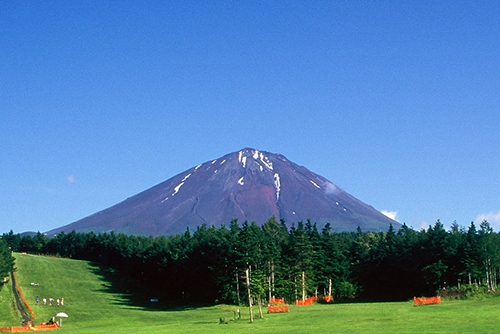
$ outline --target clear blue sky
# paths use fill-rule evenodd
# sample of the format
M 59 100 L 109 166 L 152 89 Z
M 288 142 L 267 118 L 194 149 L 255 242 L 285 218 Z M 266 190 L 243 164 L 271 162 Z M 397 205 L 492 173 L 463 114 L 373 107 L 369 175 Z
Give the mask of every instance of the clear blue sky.
M 500 1 L 66 1 L 25 1 L 0 1 L 0 232 L 46 231 L 70 223 L 108 207 L 196 165 L 246 147 L 278 153 L 324 177 L 380 211 L 397 212 L 396 219 L 418 230 L 440 219 L 448 228 L 453 221 L 465 227 L 486 217 L 497 232 L 500 227 Z

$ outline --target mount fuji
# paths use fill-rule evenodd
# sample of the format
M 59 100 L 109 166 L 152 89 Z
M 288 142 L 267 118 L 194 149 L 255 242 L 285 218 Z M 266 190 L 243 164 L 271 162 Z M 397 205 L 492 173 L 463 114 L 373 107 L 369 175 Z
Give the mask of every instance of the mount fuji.
M 78 232 L 110 232 L 156 236 L 183 233 L 186 229 L 195 230 L 197 226 L 204 224 L 218 226 L 228 224 L 234 219 L 262 224 L 273 216 L 279 221 L 283 219 L 288 226 L 309 220 L 321 226 L 329 222 L 334 232 L 354 231 L 359 227 L 364 231 L 387 231 L 391 223 L 397 231 L 400 224 L 347 193 L 330 181 L 290 161 L 282 155 L 246 148 L 195 166 L 151 188 L 133 196 L 115 205 L 70 224 L 46 232 L 50 235 L 74 230 Z

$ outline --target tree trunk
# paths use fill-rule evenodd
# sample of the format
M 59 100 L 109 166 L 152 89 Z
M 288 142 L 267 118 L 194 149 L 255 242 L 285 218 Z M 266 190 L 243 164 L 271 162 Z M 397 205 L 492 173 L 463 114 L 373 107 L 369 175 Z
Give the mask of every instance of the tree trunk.
M 305 302 L 306 297 L 305 292 L 305 273 L 303 270 L 302 275 L 302 300 L 304 304 Z
M 239 276 L 238 269 L 236 266 L 235 279 L 236 277 L 236 282 L 237 294 L 238 306 L 241 306 L 240 291 L 239 280 Z
M 259 313 L 259 318 L 262 319 L 263 319 L 263 316 L 262 301 L 260 294 L 257 299 L 258 303 Z
M 294 277 L 294 281 L 295 293 L 295 299 L 298 300 L 298 292 L 297 288 L 296 277 Z
M 252 299 L 250 287 L 249 268 L 247 268 L 245 272 L 246 274 L 246 282 L 248 294 L 249 311 L 250 317 L 250 321 L 252 324 L 253 320 L 252 301 Z
M 495 291 L 497 288 L 497 270 L 496 267 L 493 271 L 493 285 Z
M 271 269 L 271 281 L 272 293 L 272 297 L 276 297 L 275 294 L 275 267 L 274 262 L 272 262 Z
M 268 262 L 269 268 L 268 284 L 269 286 L 268 296 L 268 300 L 270 303 L 272 296 L 272 282 L 271 275 L 272 271 L 271 262 Z
M 271 287 L 271 276 L 269 276 L 267 277 L 268 281 L 269 288 L 268 295 L 268 300 L 270 303 L 272 298 Z

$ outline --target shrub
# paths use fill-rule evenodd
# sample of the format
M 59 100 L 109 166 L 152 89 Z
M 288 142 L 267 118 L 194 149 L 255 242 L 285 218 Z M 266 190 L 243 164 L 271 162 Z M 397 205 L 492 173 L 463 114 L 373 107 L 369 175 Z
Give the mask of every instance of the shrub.
M 497 292 L 490 291 L 486 285 L 478 285 L 472 284 L 474 285 L 463 285 L 459 287 L 449 287 L 441 290 L 436 293 L 443 298 L 450 299 L 458 299 L 462 300 L 469 299 L 483 299 L 488 296 L 495 294 Z
M 356 286 L 349 282 L 345 281 L 341 283 L 340 283 L 337 289 L 338 296 L 341 298 L 352 298 L 357 294 L 358 290 Z

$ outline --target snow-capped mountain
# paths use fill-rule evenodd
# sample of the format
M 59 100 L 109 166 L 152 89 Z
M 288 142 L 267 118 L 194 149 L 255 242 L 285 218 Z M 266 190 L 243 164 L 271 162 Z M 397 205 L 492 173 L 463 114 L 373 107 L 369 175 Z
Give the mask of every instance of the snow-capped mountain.
M 228 224 L 234 219 L 262 224 L 274 215 L 277 220 L 284 219 L 289 226 L 300 221 L 310 220 L 320 226 L 329 221 L 334 231 L 355 231 L 359 225 L 363 231 L 387 231 L 391 222 L 396 229 L 400 224 L 347 193 L 328 180 L 290 161 L 282 155 L 247 148 L 204 163 L 189 169 L 151 188 L 129 198 L 118 204 L 75 222 L 48 232 L 53 235 L 63 231 L 91 232 L 117 232 L 155 236 L 182 233 L 188 228 L 195 230 L 197 226 L 203 224 L 219 226 Z

